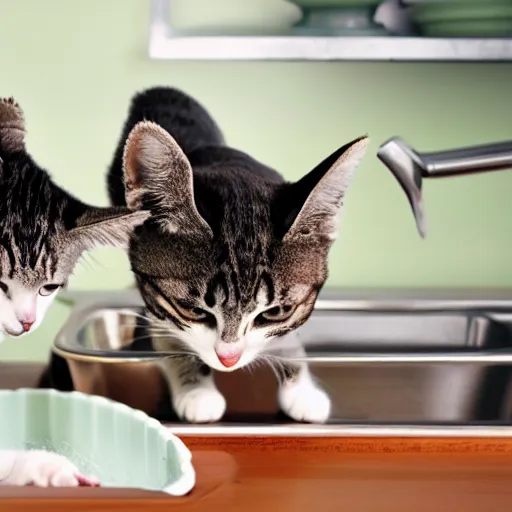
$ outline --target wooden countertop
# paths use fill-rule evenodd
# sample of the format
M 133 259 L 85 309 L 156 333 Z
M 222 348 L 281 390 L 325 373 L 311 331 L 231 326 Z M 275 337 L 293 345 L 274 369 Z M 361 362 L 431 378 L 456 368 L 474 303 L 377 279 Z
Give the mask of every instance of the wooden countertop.
M 29 488 L 1 489 L 0 494 L 0 510 L 51 512 L 65 511 L 102 511 L 113 510 L 131 512 L 137 509 L 148 512 L 178 509 L 188 511 L 206 512 L 230 510 L 253 512 L 310 512 L 331 511 L 366 512 L 377 511 L 408 512 L 445 511 L 481 512 L 508 511 L 512 506 L 512 439 L 450 439 L 278 438 L 183 438 L 193 452 L 197 475 L 197 485 L 190 495 L 182 498 L 171 498 L 158 493 L 104 489 L 53 490 Z
M 512 509 L 512 438 L 498 439 L 297 438 L 181 437 L 192 451 L 197 474 L 197 485 L 189 496 L 174 498 L 158 493 L 110 489 L 68 489 L 0 488 L 0 511 L 60 512 L 69 510 L 75 512 L 95 511 L 152 512 L 177 510 L 203 512 L 229 511 L 252 512 L 370 512 L 374 511 L 407 512 L 474 512 L 489 512 L 508 511 Z M 36 385 L 42 369 L 41 365 L 22 365 L 0 364 L 0 388 L 13 388 Z

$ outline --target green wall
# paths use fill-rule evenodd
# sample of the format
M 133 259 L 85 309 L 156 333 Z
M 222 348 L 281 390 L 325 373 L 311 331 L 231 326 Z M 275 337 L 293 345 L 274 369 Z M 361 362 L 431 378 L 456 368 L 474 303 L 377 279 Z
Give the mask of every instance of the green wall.
M 425 183 L 425 198 L 428 216 L 428 238 L 423 241 L 417 235 L 407 201 L 393 178 L 374 156 L 380 143 L 392 135 L 401 135 L 420 150 L 433 150 L 508 139 L 512 137 L 512 64 L 301 63 L 261 62 L 189 62 L 149 61 L 147 53 L 150 0 L 0 0 L 0 95 L 14 95 L 25 109 L 28 127 L 28 145 L 34 157 L 51 172 L 58 183 L 88 202 L 107 204 L 103 175 L 114 150 L 131 94 L 137 90 L 155 84 L 170 84 L 188 91 L 207 106 L 223 128 L 229 142 L 282 171 L 290 180 L 298 178 L 344 142 L 368 132 L 372 139 L 369 154 L 360 168 L 349 197 L 339 240 L 332 251 L 330 286 L 351 287 L 512 287 L 512 266 L 509 261 L 512 247 L 512 173 L 506 172 Z M 75 289 L 121 288 L 131 283 L 126 258 L 119 251 L 99 250 L 78 269 L 70 285 Z M 5 341 L 0 347 L 0 358 L 36 360 L 45 359 L 50 342 L 67 315 L 64 307 L 57 304 L 47 317 L 47 323 L 29 338 Z M 282 20 L 291 13 L 278 0 L 253 3 L 262 19 Z M 202 0 L 198 9 L 199 24 L 208 17 Z M 229 12 L 229 5 L 248 4 L 223 0 L 224 12 Z M 192 0 L 186 0 L 190 19 Z

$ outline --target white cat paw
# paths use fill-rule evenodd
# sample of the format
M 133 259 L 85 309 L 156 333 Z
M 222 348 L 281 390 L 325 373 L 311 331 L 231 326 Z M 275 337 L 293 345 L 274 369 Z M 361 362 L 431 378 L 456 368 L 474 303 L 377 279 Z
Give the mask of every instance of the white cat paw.
M 180 418 L 192 423 L 201 423 L 214 422 L 221 419 L 226 409 L 226 403 L 225 399 L 219 391 L 212 387 L 198 387 L 190 389 L 184 390 L 175 396 L 174 401 L 174 407 L 176 412 Z
M 279 403 L 282 411 L 286 413 L 288 416 L 296 421 L 314 423 L 324 423 L 329 419 L 331 408 L 331 401 L 326 392 L 316 386 L 312 383 L 298 383 L 285 385 L 279 389 Z
M 82 485 L 93 486 L 99 485 L 99 482 L 94 478 L 89 478 L 82 476 L 76 466 L 69 461 L 66 457 L 50 452 L 42 451 L 26 451 L 17 453 L 12 470 L 8 476 L 2 482 L 3 485 L 13 485 L 17 486 L 32 485 L 39 487 L 74 487 Z

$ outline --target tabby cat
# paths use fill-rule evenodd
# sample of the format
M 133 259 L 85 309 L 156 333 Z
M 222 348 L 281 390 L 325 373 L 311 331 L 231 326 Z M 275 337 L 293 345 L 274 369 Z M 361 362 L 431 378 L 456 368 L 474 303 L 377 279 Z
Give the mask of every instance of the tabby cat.
M 12 336 L 19 336 L 35 330 L 41 323 L 47 310 L 60 289 L 64 288 L 77 262 L 84 252 L 98 245 L 126 247 L 133 227 L 144 221 L 148 213 L 143 211 L 131 211 L 124 207 L 94 207 L 83 203 L 53 183 L 47 172 L 37 165 L 27 151 L 25 145 L 25 125 L 22 109 L 11 99 L 1 99 L 0 104 L 0 331 Z
M 276 359 L 274 365 L 280 384 L 278 398 L 281 410 L 296 421 L 325 422 L 330 414 L 330 398 L 315 384 L 306 364 L 292 361 L 304 354 L 294 331 L 308 319 L 327 276 L 328 252 L 338 232 L 338 216 L 353 174 L 366 150 L 368 137 L 360 137 L 337 150 L 296 183 L 288 183 L 277 172 L 244 153 L 227 145 L 219 128 L 204 108 L 188 95 L 172 88 L 156 87 L 140 93 L 134 97 L 108 177 L 109 192 L 112 204 L 151 212 L 151 217 L 134 231 L 129 248 L 131 267 L 154 329 L 160 333 L 152 338 L 156 350 L 183 351 L 183 357 L 169 358 L 162 363 L 170 388 L 174 409 L 180 417 L 191 422 L 218 421 L 225 413 L 226 401 L 215 386 L 211 370 L 232 371 L 249 365 L 268 351 L 283 348 L 281 355 L 289 360 Z
M 23 112 L 17 103 L 12 99 L 0 99 L 0 332 L 13 336 L 20 336 L 33 331 L 41 324 L 48 308 L 60 290 L 66 286 L 68 279 L 81 255 L 98 244 L 126 248 L 131 231 L 147 217 L 147 212 L 139 211 L 133 212 L 124 207 L 99 208 L 87 205 L 75 198 L 53 183 L 48 173 L 36 164 L 25 148 L 25 126 Z M 71 463 L 62 457 L 49 452 L 8 452 L 0 450 L 0 484 L 75 485 L 86 482 Z

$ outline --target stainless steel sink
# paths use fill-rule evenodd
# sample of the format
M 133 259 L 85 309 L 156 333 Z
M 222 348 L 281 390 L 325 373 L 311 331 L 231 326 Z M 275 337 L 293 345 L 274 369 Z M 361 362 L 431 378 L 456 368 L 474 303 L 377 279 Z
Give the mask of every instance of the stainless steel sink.
M 330 394 L 333 401 L 333 416 L 328 426 L 293 425 L 278 412 L 275 397 L 276 385 L 272 371 L 265 368 L 250 373 L 242 371 L 216 375 L 219 387 L 228 399 L 228 412 L 222 424 L 197 426 L 177 423 L 166 395 L 154 416 L 171 424 L 176 432 L 214 434 L 257 433 L 299 435 L 372 435 L 385 432 L 389 435 L 416 435 L 423 432 L 438 435 L 511 435 L 512 415 L 512 293 L 500 292 L 482 299 L 468 292 L 442 296 L 425 293 L 366 294 L 330 293 L 322 295 L 311 318 L 299 331 L 312 372 Z M 55 342 L 53 351 L 71 361 L 87 361 L 99 363 L 106 369 L 111 362 L 123 363 L 146 362 L 162 356 L 153 352 L 145 334 L 145 324 L 137 315 L 142 312 L 140 296 L 134 292 L 114 294 L 100 299 L 81 300 Z

